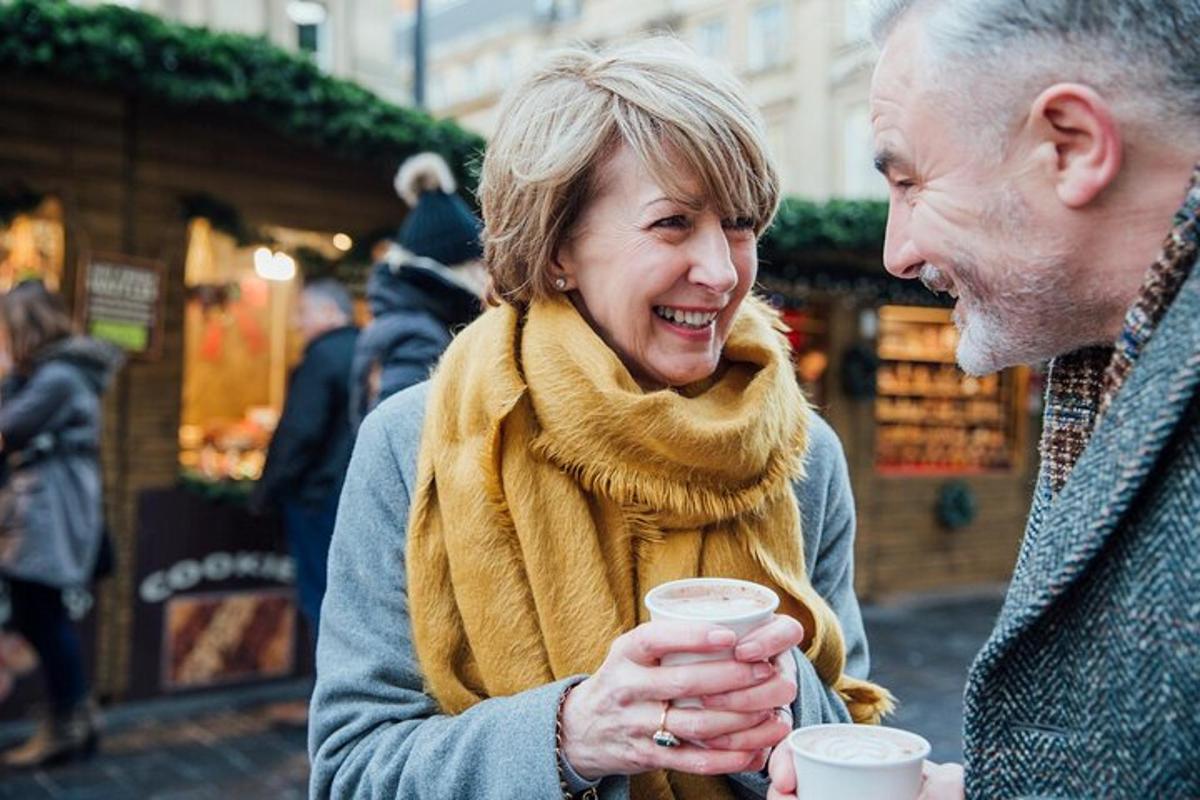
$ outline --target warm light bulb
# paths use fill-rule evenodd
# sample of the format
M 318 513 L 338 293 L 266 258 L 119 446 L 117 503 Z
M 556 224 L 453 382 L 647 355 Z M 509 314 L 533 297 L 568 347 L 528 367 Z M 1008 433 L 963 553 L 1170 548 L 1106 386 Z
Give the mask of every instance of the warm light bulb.
M 266 247 L 260 247 L 255 250 L 253 260 L 256 273 L 261 277 L 266 277 L 266 273 L 270 271 L 273 255 L 270 249 Z
M 332 241 L 335 248 L 342 252 L 348 252 L 353 246 L 353 241 L 351 237 L 344 233 L 338 233 L 333 236 Z
M 282 252 L 271 253 L 266 247 L 258 249 L 255 253 L 255 271 L 263 279 L 274 281 L 291 281 L 296 275 L 296 264 L 293 258 Z

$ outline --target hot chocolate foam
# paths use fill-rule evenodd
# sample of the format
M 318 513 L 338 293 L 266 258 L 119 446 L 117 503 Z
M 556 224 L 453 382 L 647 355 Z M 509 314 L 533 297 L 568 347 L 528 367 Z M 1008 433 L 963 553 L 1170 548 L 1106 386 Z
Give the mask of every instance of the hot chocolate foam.
M 773 604 L 771 598 L 763 593 L 733 585 L 700 585 L 695 584 L 677 588 L 658 594 L 655 598 L 656 606 L 670 614 L 700 619 L 722 619 L 751 615 L 768 609 Z
M 909 761 L 921 755 L 924 748 L 917 742 L 892 732 L 886 728 L 862 726 L 815 729 L 811 731 L 798 733 L 793 740 L 794 745 L 803 753 L 824 759 L 849 764 L 882 764 Z

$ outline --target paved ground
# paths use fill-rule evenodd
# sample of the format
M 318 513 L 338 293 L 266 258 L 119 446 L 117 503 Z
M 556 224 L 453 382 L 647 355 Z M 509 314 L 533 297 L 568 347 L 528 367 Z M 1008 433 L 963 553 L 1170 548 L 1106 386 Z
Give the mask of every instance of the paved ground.
M 180 699 L 128 705 L 107 711 L 108 733 L 99 756 L 87 763 L 19 776 L 0 776 L 0 800 L 300 800 L 306 796 L 307 769 L 304 730 L 283 720 L 289 700 L 305 696 L 307 685 L 294 683 Z M 989 631 L 999 607 L 999 595 L 960 598 L 929 599 L 867 608 L 864 612 L 872 644 L 875 678 L 898 694 L 902 704 L 893 724 L 924 734 L 933 743 L 935 760 L 961 759 L 961 692 L 968 665 Z M 28 725 L 0 725 L 0 747 L 27 735 Z
M 925 598 L 889 606 L 872 606 L 863 609 L 871 649 L 873 678 L 893 691 L 900 701 L 898 712 L 888 723 L 918 733 L 931 741 L 933 761 L 962 761 L 962 694 L 969 666 L 991 630 L 1002 601 L 1002 593 L 997 592 L 954 598 Z

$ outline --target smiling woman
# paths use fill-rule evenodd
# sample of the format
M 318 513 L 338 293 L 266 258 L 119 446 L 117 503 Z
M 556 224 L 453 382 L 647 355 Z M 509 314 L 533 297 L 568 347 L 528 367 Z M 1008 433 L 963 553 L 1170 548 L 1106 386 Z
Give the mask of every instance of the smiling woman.
M 757 238 L 776 212 L 779 188 L 758 117 L 731 76 L 672 41 L 654 40 L 607 53 L 561 52 L 511 89 L 484 165 L 480 192 L 493 306 L 454 340 L 431 380 L 386 402 L 364 422 L 346 485 L 330 557 L 312 722 L 314 796 L 488 797 L 617 796 L 660 800 L 765 796 L 767 755 L 793 727 L 837 721 L 876 721 L 891 707 L 888 692 L 868 683 L 864 636 L 852 581 L 853 503 L 840 444 L 800 394 L 777 316 L 749 294 L 757 273 Z M 698 577 L 733 577 L 764 585 L 780 596 L 779 614 L 743 637 L 711 624 L 650 621 L 640 601 L 645 592 L 669 580 Z M 721 653 L 703 665 L 663 666 L 672 653 Z M 704 707 L 680 708 L 670 701 L 699 696 Z

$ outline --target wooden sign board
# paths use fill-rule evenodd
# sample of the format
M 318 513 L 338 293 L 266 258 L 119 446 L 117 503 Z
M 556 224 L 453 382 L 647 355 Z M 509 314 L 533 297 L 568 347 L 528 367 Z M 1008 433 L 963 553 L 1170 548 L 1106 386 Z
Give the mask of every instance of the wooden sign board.
M 154 359 L 160 355 L 163 335 L 163 307 L 165 270 L 161 262 L 114 254 L 92 254 L 84 258 L 78 283 L 79 299 L 77 307 L 82 330 L 90 336 L 117 344 L 133 356 Z

